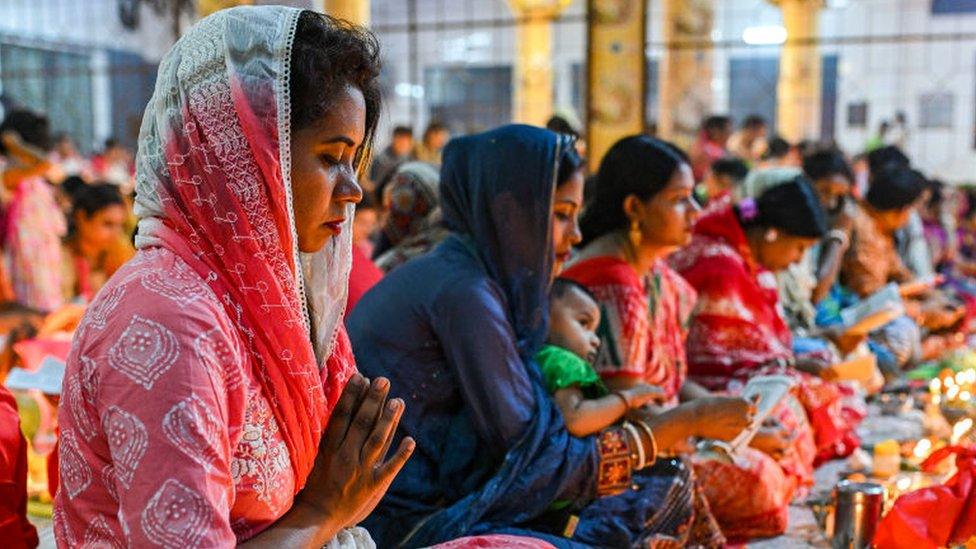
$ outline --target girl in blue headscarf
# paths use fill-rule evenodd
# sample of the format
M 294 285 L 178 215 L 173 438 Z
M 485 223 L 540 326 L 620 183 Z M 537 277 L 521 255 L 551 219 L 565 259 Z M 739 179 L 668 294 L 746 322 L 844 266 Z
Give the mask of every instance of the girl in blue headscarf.
M 407 402 L 399 436 L 413 436 L 418 448 L 375 511 L 364 524 L 381 547 L 421 547 L 464 536 L 494 533 L 519 534 L 543 539 L 559 547 L 644 545 L 656 541 L 712 545 L 723 542 L 708 513 L 695 514 L 695 502 L 699 500 L 680 461 L 662 460 L 642 474 L 632 473 L 655 460 L 654 441 L 665 450 L 689 434 L 674 426 L 688 424 L 680 421 L 615 426 L 588 438 L 570 436 L 533 360 L 546 338 L 549 282 L 581 238 L 575 221 L 582 202 L 582 167 L 569 139 L 539 128 L 514 125 L 452 141 L 445 150 L 441 176 L 443 221 L 451 235 L 431 253 L 411 261 L 390 274 L 364 297 L 347 321 L 359 366 L 364 375 L 389 377 L 393 393 Z

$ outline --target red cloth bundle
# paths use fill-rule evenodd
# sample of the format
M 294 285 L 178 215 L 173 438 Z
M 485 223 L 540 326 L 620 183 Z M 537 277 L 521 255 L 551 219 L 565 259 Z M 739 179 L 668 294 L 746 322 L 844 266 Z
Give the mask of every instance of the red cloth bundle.
M 880 549 L 907 547 L 915 549 L 925 549 L 959 545 L 976 536 L 976 448 L 950 446 L 934 452 L 922 465 L 923 470 L 931 471 L 944 459 L 955 453 L 958 472 L 942 485 L 925 488 L 902 495 L 882 521 L 874 540 L 875 545 Z
M 743 542 L 751 539 L 777 536 L 784 533 L 788 525 L 789 504 L 795 492 L 796 479 L 786 475 L 780 465 L 766 454 L 751 448 L 744 448 L 735 456 L 732 464 L 712 459 L 705 459 L 697 454 L 693 459 L 695 473 L 715 518 L 721 527 L 722 532 L 731 543 Z

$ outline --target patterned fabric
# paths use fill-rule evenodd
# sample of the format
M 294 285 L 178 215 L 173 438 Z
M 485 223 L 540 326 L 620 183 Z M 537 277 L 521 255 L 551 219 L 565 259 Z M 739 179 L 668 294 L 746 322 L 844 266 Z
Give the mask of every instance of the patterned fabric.
M 897 252 L 892 237 L 880 232 L 872 218 L 859 206 L 854 206 L 853 211 L 853 222 L 850 245 L 844 256 L 840 274 L 840 282 L 861 297 L 865 297 L 876 292 L 889 282 L 903 282 L 912 278 L 912 274 L 903 263 Z
M 556 549 L 553 545 L 540 539 L 525 537 L 506 535 L 489 535 L 485 536 L 475 536 L 462 538 L 434 546 L 430 549 Z
M 51 311 L 63 304 L 61 284 L 61 266 L 62 258 L 61 239 L 66 231 L 66 221 L 56 203 L 50 186 L 40 177 L 24 179 L 18 186 L 7 212 L 4 251 L 15 299 L 23 305 L 45 311 Z
M 658 263 L 649 277 L 642 281 L 628 264 L 619 259 L 604 257 L 581 262 L 561 274 L 585 285 L 598 296 L 609 326 L 601 330 L 602 350 L 635 346 L 634 339 L 640 340 L 641 354 L 650 345 L 648 356 L 629 375 L 640 376 L 644 381 L 664 387 L 671 397 L 671 405 L 677 405 L 678 393 L 686 376 L 686 363 L 685 337 L 696 294 L 684 279 L 664 263 Z M 746 450 L 752 464 L 776 474 L 755 477 L 747 466 L 715 472 L 712 468 L 713 462 L 695 463 L 698 482 L 710 510 L 722 527 L 724 533 L 748 538 L 776 535 L 784 531 L 787 506 L 798 484 L 812 481 L 809 465 L 805 469 L 787 459 L 781 464 L 758 452 Z M 741 528 L 730 517 L 741 517 L 741 512 L 758 517 L 769 517 L 768 521 L 753 521 Z M 602 363 L 611 366 L 601 369 L 601 376 L 612 377 L 628 370 L 612 366 L 613 360 Z M 791 426 L 809 429 L 795 421 L 793 415 L 786 414 L 784 418 Z M 633 296 L 628 302 L 606 298 L 620 294 Z M 753 492 L 777 495 L 773 498 L 757 499 L 752 497 Z M 812 461 L 812 437 L 804 439 L 810 442 L 809 461 Z M 711 482 L 717 474 L 722 476 L 722 483 Z M 787 478 L 784 468 L 796 473 Z M 626 317 L 618 311 L 629 311 Z M 621 322 L 621 318 L 629 318 L 629 322 Z M 748 487 L 748 491 L 735 489 Z
M 693 458 L 695 472 L 717 521 L 722 525 L 722 531 L 730 542 L 738 543 L 757 538 L 770 537 L 783 534 L 788 526 L 789 504 L 796 493 L 796 480 L 785 473 L 783 467 L 758 450 L 747 448 L 736 453 L 733 464 L 697 456 Z
M 600 457 L 599 468 L 597 474 L 597 494 L 602 495 L 610 495 L 617 494 L 630 487 L 632 476 L 632 451 L 625 431 L 621 428 L 612 428 L 603 431 L 597 437 L 597 446 Z
M 552 345 L 545 345 L 536 356 L 536 361 L 542 371 L 546 384 L 547 390 L 551 393 L 574 386 L 594 390 L 602 396 L 607 394 L 607 390 L 596 371 L 585 360 L 568 350 Z
M 800 458 L 794 468 L 802 483 L 809 480 L 811 462 L 848 454 L 859 444 L 854 429 L 859 421 L 858 412 L 844 409 L 841 391 L 835 385 L 785 366 L 794 359 L 791 334 L 781 314 L 777 282 L 773 274 L 754 261 L 743 231 L 732 208 L 699 219 L 692 244 L 672 257 L 672 265 L 699 291 L 699 302 L 688 338 L 689 376 L 712 390 L 738 392 L 750 377 L 763 373 L 782 373 L 795 378 L 798 382 L 796 396 L 804 408 L 793 410 L 783 409 L 776 415 L 787 428 L 796 427 L 802 435 L 794 445 Z M 815 436 L 816 445 L 812 452 L 808 449 L 811 434 Z M 808 417 L 814 431 L 803 432 Z
M 670 257 L 671 264 L 698 292 L 699 301 L 688 336 L 687 349 L 690 375 L 709 389 L 723 390 L 731 377 L 745 381 L 758 366 L 775 361 L 792 359 L 792 336 L 778 309 L 778 289 L 775 276 L 755 262 L 733 209 L 729 207 L 701 218 L 697 224 L 692 243 Z
M 601 347 L 594 367 L 603 377 L 630 376 L 662 388 L 672 404 L 677 403 L 679 393 L 687 374 L 687 362 L 685 356 L 685 337 L 696 299 L 695 291 L 684 279 L 663 262 L 658 262 L 648 276 L 640 277 L 630 265 L 621 259 L 610 257 L 598 257 L 578 262 L 560 275 L 585 285 L 596 296 L 601 308 L 601 325 L 599 329 Z
M 350 238 L 334 239 L 316 255 L 298 254 L 292 212 L 287 81 L 291 43 L 299 11 L 278 6 L 224 10 L 200 22 L 165 56 L 141 132 L 138 160 L 137 209 L 140 219 L 137 256 L 117 272 L 89 306 L 68 360 L 61 405 L 60 486 L 55 505 L 55 534 L 60 545 L 92 544 L 178 547 L 227 546 L 254 536 L 282 516 L 306 481 L 332 408 L 355 366 L 341 323 L 349 268 Z
M 686 547 L 711 548 L 725 547 L 725 539 L 722 530 L 714 518 L 710 505 L 690 464 L 681 458 L 658 459 L 653 466 L 634 474 L 631 487 L 613 498 L 601 498 L 580 512 L 580 523 L 574 538 L 588 542 L 591 546 L 606 547 L 644 547 L 658 549 L 674 549 Z M 624 536 L 628 524 L 639 524 L 644 526 L 641 535 L 635 539 Z

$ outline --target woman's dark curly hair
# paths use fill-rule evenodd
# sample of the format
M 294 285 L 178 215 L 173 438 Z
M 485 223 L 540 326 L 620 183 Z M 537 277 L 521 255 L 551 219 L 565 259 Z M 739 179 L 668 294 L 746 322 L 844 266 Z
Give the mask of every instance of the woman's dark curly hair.
M 335 96 L 348 84 L 362 91 L 365 101 L 366 112 L 364 142 L 356 162 L 357 169 L 362 170 L 367 164 L 381 108 L 381 97 L 378 79 L 380 72 L 379 44 L 375 36 L 367 29 L 330 16 L 306 10 L 299 15 L 294 43 L 292 48 L 289 87 L 291 95 L 291 126 L 293 130 L 310 127 L 323 117 L 332 106 Z

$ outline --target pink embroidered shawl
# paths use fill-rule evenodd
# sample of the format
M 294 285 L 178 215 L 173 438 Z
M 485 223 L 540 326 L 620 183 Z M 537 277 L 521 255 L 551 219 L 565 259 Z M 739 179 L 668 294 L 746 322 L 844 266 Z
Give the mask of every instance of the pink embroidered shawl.
M 55 506 L 55 530 L 59 544 L 98 543 L 144 546 L 150 543 L 168 546 L 227 545 L 253 536 L 285 513 L 310 472 L 322 432 L 342 388 L 355 369 L 350 346 L 341 325 L 350 264 L 350 227 L 316 254 L 299 254 L 291 206 L 289 69 L 291 48 L 299 10 L 280 7 L 247 7 L 222 11 L 200 22 L 174 46 L 161 63 L 155 91 L 142 124 L 137 165 L 138 256 L 118 272 L 96 297 L 77 333 L 67 369 L 61 409 L 60 487 Z

